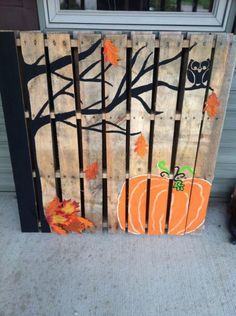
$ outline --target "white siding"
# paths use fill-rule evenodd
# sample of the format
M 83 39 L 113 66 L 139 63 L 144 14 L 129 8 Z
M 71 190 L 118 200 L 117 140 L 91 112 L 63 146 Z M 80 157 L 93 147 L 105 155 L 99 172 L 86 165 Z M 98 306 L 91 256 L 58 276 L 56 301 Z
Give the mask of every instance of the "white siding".
M 224 127 L 218 156 L 215 175 L 215 179 L 213 185 L 212 197 L 217 197 L 228 198 L 233 189 L 236 184 L 236 69 L 235 71 L 231 89 L 230 94 Z

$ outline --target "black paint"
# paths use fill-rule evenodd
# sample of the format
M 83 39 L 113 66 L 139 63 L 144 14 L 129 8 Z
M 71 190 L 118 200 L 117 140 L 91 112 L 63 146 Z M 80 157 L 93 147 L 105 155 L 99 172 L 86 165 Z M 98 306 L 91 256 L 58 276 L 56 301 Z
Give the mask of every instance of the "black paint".
M 13 171 L 20 218 L 22 232 L 38 232 L 38 224 L 36 204 L 32 174 L 32 170 L 28 139 L 22 95 L 21 82 L 18 59 L 17 50 L 15 43 L 15 36 L 14 32 L 0 32 L 0 86 L 7 133 Z

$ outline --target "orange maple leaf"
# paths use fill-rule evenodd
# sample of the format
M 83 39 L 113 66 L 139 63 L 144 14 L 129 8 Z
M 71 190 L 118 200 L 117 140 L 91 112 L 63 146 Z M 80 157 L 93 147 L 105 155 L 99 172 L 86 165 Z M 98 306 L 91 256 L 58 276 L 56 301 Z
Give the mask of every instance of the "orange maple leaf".
M 55 212 L 56 213 L 49 216 L 47 216 L 47 220 L 49 225 L 51 226 L 56 225 L 64 225 L 68 222 L 68 218 L 67 218 L 64 216 L 60 214 L 58 214 Z
M 46 208 L 46 216 L 50 216 L 50 215 L 55 213 L 55 210 L 59 209 L 61 205 L 61 203 L 58 197 L 54 197 L 54 199 L 50 202 Z
M 54 232 L 60 235 L 67 235 L 68 233 L 68 231 L 64 229 L 64 226 L 54 225 L 50 225 L 51 228 L 53 232 Z
M 118 65 L 118 48 L 113 44 L 111 40 L 107 39 L 105 39 L 104 44 L 104 48 L 103 53 L 105 57 L 105 61 L 108 62 L 109 62 L 113 65 Z
M 66 226 L 66 230 L 70 231 L 71 232 L 75 232 L 80 234 L 81 233 L 85 230 L 89 228 L 92 228 L 96 226 L 90 221 L 89 220 L 76 215 L 72 215 L 70 219 L 70 220 Z
M 91 180 L 96 179 L 98 172 L 98 162 L 95 162 L 91 164 L 86 168 L 85 173 L 85 175 L 87 180 Z
M 75 201 L 69 200 L 65 200 L 61 203 L 58 197 L 55 197 L 48 205 L 45 211 L 46 218 L 48 223 L 52 230 L 54 232 L 60 235 L 65 235 L 71 232 L 81 233 L 86 229 L 94 227 L 93 223 L 87 219 L 78 216 L 79 208 L 79 204 Z
M 74 213 L 79 212 L 79 203 L 75 202 L 77 201 L 68 200 L 64 200 L 62 203 L 62 204 L 59 211 L 62 213 L 66 215 L 70 215 Z
M 135 141 L 135 146 L 134 150 L 139 156 L 144 157 L 147 152 L 147 151 L 148 146 L 145 139 L 143 135 L 141 134 L 138 138 L 136 142 Z
M 213 91 L 212 94 L 209 95 L 205 104 L 204 112 L 206 111 L 209 117 L 211 117 L 211 118 L 216 116 L 218 112 L 220 104 L 220 102 L 217 96 Z

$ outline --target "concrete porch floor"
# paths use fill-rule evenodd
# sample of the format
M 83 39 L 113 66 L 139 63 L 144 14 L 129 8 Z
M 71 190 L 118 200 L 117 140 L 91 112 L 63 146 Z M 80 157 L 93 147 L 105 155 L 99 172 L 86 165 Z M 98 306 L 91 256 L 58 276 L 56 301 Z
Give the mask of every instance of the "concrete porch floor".
M 199 236 L 170 237 L 166 236 L 160 238 L 145 236 L 96 234 L 72 235 L 64 237 L 53 234 L 22 234 L 20 230 L 16 200 L 13 194 L 0 194 L 0 223 L 1 227 L 0 248 L 0 316 L 73 316 L 77 315 L 142 316 L 191 316 L 236 316 L 236 246 L 231 245 L 228 241 L 229 235 L 226 229 L 225 218 L 226 205 L 221 203 L 212 203 L 208 213 L 205 231 Z

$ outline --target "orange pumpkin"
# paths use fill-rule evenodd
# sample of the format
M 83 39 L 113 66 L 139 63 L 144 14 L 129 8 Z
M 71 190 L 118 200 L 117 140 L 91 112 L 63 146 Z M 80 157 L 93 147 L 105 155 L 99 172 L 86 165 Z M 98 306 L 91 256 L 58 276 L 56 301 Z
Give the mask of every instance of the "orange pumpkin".
M 211 186 L 211 185 L 208 181 L 201 179 L 194 179 L 192 190 L 191 202 L 189 206 L 189 200 L 191 189 L 192 179 L 183 179 L 184 191 L 178 191 L 175 189 L 172 190 L 172 197 L 170 213 L 168 234 L 178 235 L 191 232 L 197 229 L 204 223 Z M 166 211 L 167 207 L 169 180 L 163 177 L 152 175 L 151 178 L 150 194 L 149 209 L 148 234 L 153 235 L 159 235 L 164 234 L 165 230 Z M 146 209 L 147 176 L 143 175 L 129 179 L 129 195 L 128 218 L 128 232 L 136 234 L 145 234 Z M 118 206 L 118 218 L 121 229 L 125 230 L 125 209 L 126 187 L 124 183 L 119 197 Z

